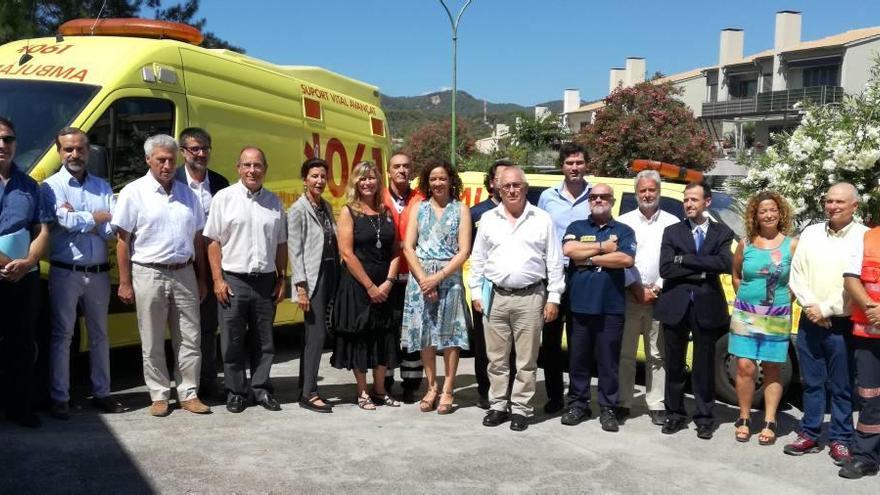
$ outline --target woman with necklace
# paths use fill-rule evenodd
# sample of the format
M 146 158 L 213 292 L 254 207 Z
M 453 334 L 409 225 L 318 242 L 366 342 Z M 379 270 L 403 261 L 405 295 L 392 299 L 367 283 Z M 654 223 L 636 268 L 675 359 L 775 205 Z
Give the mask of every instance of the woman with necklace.
M 336 236 L 336 227 L 331 206 L 321 196 L 326 186 L 328 166 L 324 159 L 314 158 L 304 162 L 301 168 L 301 174 L 304 184 L 305 191 L 291 207 L 288 216 L 288 245 L 289 257 L 292 268 L 292 282 L 295 288 L 293 302 L 298 304 L 304 315 L 304 333 L 299 372 L 301 395 L 299 403 L 302 408 L 322 413 L 332 412 L 332 406 L 318 395 L 317 378 L 326 335 L 326 311 L 335 294 L 339 268 L 339 258 Z
M 749 199 L 745 213 L 746 237 L 739 241 L 734 257 L 732 279 L 736 297 L 732 313 L 728 352 L 737 357 L 736 389 L 740 411 L 739 419 L 735 423 L 735 437 L 738 442 L 747 442 L 751 437 L 750 416 L 758 360 L 762 362 L 764 381 L 764 398 L 765 420 L 759 435 L 759 443 L 766 446 L 775 443 L 777 426 L 776 413 L 782 394 L 780 379 L 780 367 L 787 360 L 791 320 L 791 293 L 789 289 L 789 272 L 797 240 L 789 236 L 792 226 L 790 205 L 776 192 L 764 191 Z
M 387 300 L 397 274 L 399 250 L 393 223 L 382 202 L 383 190 L 380 171 L 374 162 L 359 162 L 353 167 L 346 193 L 348 203 L 340 213 L 338 221 L 338 247 L 343 266 L 333 310 L 333 328 L 336 335 L 331 363 L 335 368 L 353 370 L 357 385 L 357 404 L 363 410 L 373 410 L 379 405 L 399 407 L 400 403 L 387 394 L 384 382 L 386 368 L 394 367 L 397 354 L 397 337 L 393 322 L 393 309 Z M 373 390 L 368 392 L 366 373 L 370 368 L 373 372 Z
M 419 188 L 426 198 L 411 210 L 404 245 L 404 253 L 412 275 L 407 286 L 404 308 L 401 345 L 412 351 L 420 350 L 427 383 L 427 391 L 420 403 L 420 411 L 427 412 L 437 409 L 438 414 L 448 414 L 454 411 L 454 383 L 461 349 L 468 349 L 469 312 L 466 303 L 461 268 L 468 256 L 471 237 L 470 209 L 458 200 L 462 187 L 461 179 L 448 162 L 434 160 L 425 164 L 419 178 Z M 442 393 L 438 394 L 436 366 L 436 353 L 442 351 L 445 371 Z

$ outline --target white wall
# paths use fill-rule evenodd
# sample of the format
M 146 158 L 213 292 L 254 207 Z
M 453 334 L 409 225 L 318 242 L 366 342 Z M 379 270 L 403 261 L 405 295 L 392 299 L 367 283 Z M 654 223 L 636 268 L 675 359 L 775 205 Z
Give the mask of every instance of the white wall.
M 845 52 L 842 65 L 841 78 L 841 85 L 847 94 L 857 94 L 863 91 L 868 81 L 870 73 L 869 71 L 876 56 L 880 55 L 880 40 L 875 40 L 850 47 Z
M 684 90 L 684 94 L 677 98 L 687 105 L 693 112 L 695 117 L 700 117 L 702 112 L 702 105 L 706 98 L 706 80 L 705 76 L 700 76 L 675 84 L 676 87 Z

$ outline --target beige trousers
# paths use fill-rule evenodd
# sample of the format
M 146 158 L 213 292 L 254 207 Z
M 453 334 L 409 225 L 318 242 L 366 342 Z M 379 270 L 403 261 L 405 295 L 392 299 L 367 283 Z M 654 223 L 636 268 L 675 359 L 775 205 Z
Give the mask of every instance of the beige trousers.
M 649 410 L 664 410 L 664 404 L 665 372 L 662 352 L 663 346 L 662 332 L 659 323 L 653 319 L 653 305 L 640 304 L 631 293 L 627 291 L 624 329 L 623 334 L 619 367 L 619 407 L 630 408 L 634 392 L 636 369 L 636 357 L 639 338 L 643 338 L 643 347 L 646 358 L 645 369 L 646 393 L 645 398 Z
M 201 336 L 198 287 L 194 270 L 191 265 L 177 270 L 158 269 L 132 264 L 132 277 L 139 331 L 142 345 L 144 379 L 153 401 L 169 399 L 171 385 L 165 357 L 165 332 L 167 327 L 170 331 L 175 359 L 174 379 L 176 384 L 178 400 L 188 400 L 197 397 L 201 362 L 200 346 Z
M 509 406 L 512 413 L 528 416 L 534 414 L 530 402 L 535 392 L 537 361 L 543 324 L 543 310 L 546 298 L 544 285 L 540 284 L 523 294 L 505 295 L 495 292 L 488 317 L 484 322 L 484 329 L 488 361 L 488 374 L 490 382 L 489 396 L 492 410 L 507 411 Z M 510 353 L 513 344 L 516 354 L 516 374 L 510 397 L 507 397 Z

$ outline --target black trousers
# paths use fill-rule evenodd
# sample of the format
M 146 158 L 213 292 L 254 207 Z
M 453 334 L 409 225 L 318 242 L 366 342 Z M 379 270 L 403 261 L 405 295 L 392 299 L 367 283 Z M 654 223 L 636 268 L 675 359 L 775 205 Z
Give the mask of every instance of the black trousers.
M 208 292 L 205 298 L 200 304 L 200 316 L 201 338 L 200 346 L 201 358 L 199 396 L 206 396 L 214 391 L 216 386 L 217 370 L 217 348 L 218 308 L 216 297 L 213 291 L 213 284 L 209 283 Z
M 696 403 L 696 412 L 692 418 L 697 425 L 706 424 L 712 425 L 714 421 L 713 412 L 715 401 L 714 367 L 715 357 L 715 346 L 717 338 L 727 328 L 704 328 L 697 322 L 692 301 L 681 321 L 676 325 L 663 325 L 665 342 L 666 372 L 665 404 L 667 417 L 678 419 L 685 419 L 687 414 L 684 404 L 684 391 L 686 379 L 686 355 L 689 342 L 689 335 L 693 335 L 692 387 Z
M 397 360 L 399 367 L 402 384 L 402 388 L 408 390 L 418 390 L 421 385 L 424 369 L 421 360 L 421 355 L 420 351 L 410 352 L 405 348 L 401 348 L 398 344 L 398 351 Z M 394 309 L 394 321 L 402 324 L 403 309 L 405 302 L 405 297 L 407 281 L 397 281 L 393 285 L 388 298 Z M 386 377 L 385 381 L 386 389 L 389 393 L 394 381 L 394 369 L 389 367 L 386 371 Z
M 861 407 L 853 441 L 853 457 L 875 466 L 880 465 L 880 339 L 873 339 L 854 337 L 856 374 L 858 378 L 857 389 L 857 395 Z
M 598 376 L 598 403 L 601 408 L 613 408 L 618 405 L 619 385 L 619 363 L 624 321 L 623 314 L 602 314 L 598 315 L 572 314 L 572 324 L 569 333 L 569 351 L 570 359 L 569 376 L 570 380 L 569 395 L 569 406 L 584 410 L 589 409 L 590 395 L 591 369 L 595 363 Z
M 300 359 L 299 378 L 301 394 L 301 399 L 308 400 L 318 394 L 317 379 L 327 333 L 327 306 L 335 295 L 337 273 L 335 260 L 324 260 L 320 269 L 315 289 L 310 299 L 310 310 L 304 314 L 304 325 L 303 346 Z
M 39 271 L 29 273 L 15 283 L 0 279 L 0 314 L 3 320 L 0 324 L 0 337 L 2 337 L 2 363 L 5 373 L 4 388 L 7 392 L 6 397 L 7 414 L 12 416 L 29 414 L 33 412 L 34 368 L 36 353 L 35 335 L 39 312 L 41 308 L 40 279 Z
M 270 371 L 274 356 L 273 325 L 275 310 L 273 302 L 273 294 L 276 278 L 275 272 L 256 275 L 240 275 L 224 272 L 225 279 L 234 295 L 230 297 L 230 305 L 220 306 L 219 313 L 226 393 L 244 396 L 248 396 L 248 383 L 245 369 L 250 366 L 250 387 L 256 400 L 260 400 L 273 391 L 270 381 Z
M 571 328 L 571 316 L 569 312 L 569 303 L 567 295 L 563 295 L 561 302 L 557 319 L 544 325 L 542 332 L 542 340 L 538 360 L 538 366 L 544 369 L 545 385 L 548 400 L 560 402 L 563 400 L 564 390 L 563 374 L 564 366 L 562 347 L 562 337 L 564 327 Z

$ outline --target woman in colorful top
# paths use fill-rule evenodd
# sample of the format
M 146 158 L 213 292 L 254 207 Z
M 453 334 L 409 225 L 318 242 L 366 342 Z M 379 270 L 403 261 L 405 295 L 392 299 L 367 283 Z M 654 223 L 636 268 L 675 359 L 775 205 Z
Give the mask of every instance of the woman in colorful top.
M 463 185 L 456 171 L 446 161 L 429 161 L 423 168 L 419 178 L 419 188 L 426 198 L 411 210 L 403 250 L 411 272 L 406 291 L 401 341 L 401 345 L 412 351 L 420 351 L 427 381 L 427 391 L 420 403 L 420 410 L 426 413 L 437 408 L 438 414 L 447 414 L 453 411 L 454 403 L 453 392 L 460 351 L 468 348 L 469 313 L 466 304 L 461 268 L 468 256 L 471 237 L 470 209 L 458 199 Z M 446 377 L 439 397 L 436 376 L 436 351 L 443 352 Z
M 337 222 L 338 249 L 343 265 L 333 310 L 333 326 L 336 336 L 330 364 L 335 368 L 352 370 L 356 379 L 358 407 L 372 411 L 379 405 L 399 407 L 400 403 L 389 396 L 385 388 L 385 370 L 396 366 L 397 346 L 397 329 L 393 324 L 393 309 L 387 300 L 398 271 L 399 246 L 391 218 L 382 201 L 383 194 L 380 169 L 372 162 L 359 162 L 352 170 L 346 193 L 348 203 L 341 211 Z M 368 393 L 366 373 L 369 368 L 373 373 L 373 391 Z
M 732 280 L 736 295 L 731 321 L 728 352 L 737 357 L 736 386 L 740 415 L 735 424 L 735 436 L 738 441 L 745 442 L 751 437 L 750 416 L 758 360 L 763 362 L 765 422 L 759 434 L 759 443 L 766 446 L 776 441 L 776 413 L 781 397 L 780 368 L 787 358 L 791 323 L 791 294 L 789 288 L 789 271 L 797 240 L 788 235 L 791 231 L 791 207 L 778 193 L 766 191 L 757 194 L 748 201 L 745 214 L 746 235 L 739 243 L 734 257 Z

